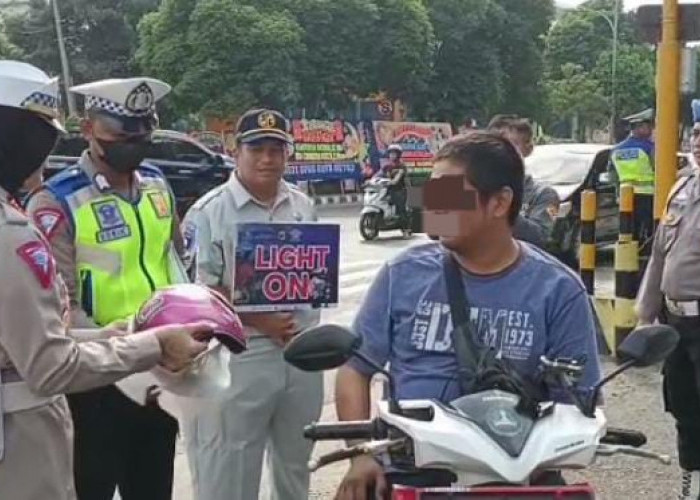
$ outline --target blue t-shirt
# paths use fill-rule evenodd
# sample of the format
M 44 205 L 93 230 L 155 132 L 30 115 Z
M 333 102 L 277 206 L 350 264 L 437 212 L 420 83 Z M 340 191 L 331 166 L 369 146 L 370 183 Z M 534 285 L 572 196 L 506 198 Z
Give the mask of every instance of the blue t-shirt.
M 579 388 L 589 389 L 601 378 L 594 321 L 590 303 L 583 285 L 578 277 L 554 258 L 525 243 L 521 243 L 521 255 L 516 263 L 499 275 L 479 276 L 463 272 L 463 281 L 471 308 L 468 314 L 481 342 L 497 348 L 523 376 L 534 376 L 538 373 L 540 356 L 545 355 L 550 358 L 586 356 L 587 363 Z M 451 340 L 452 322 L 443 273 L 444 247 L 439 243 L 430 243 L 409 248 L 384 265 L 372 284 L 354 321 L 353 329 L 363 340 L 361 351 L 381 365 L 388 363 L 396 382 L 397 398 L 402 399 L 433 399 L 449 401 L 461 395 L 456 375 L 458 366 Z M 371 376 L 375 371 L 355 357 L 350 363 L 360 373 Z M 549 397 L 556 401 L 568 402 L 569 398 L 561 391 L 549 389 Z
M 613 150 L 634 149 L 639 149 L 643 150 L 652 161 L 654 160 L 654 144 L 651 140 L 645 139 L 641 139 L 633 136 L 629 136 L 629 137 L 614 147 Z

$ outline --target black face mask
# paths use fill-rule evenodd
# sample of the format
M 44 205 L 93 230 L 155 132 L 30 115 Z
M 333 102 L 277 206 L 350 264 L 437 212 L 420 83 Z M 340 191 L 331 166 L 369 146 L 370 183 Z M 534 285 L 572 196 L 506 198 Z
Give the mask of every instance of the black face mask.
M 151 150 L 152 144 L 149 139 L 140 138 L 126 142 L 108 141 L 95 139 L 103 151 L 102 160 L 116 171 L 122 173 L 129 173 L 134 171 L 140 166 L 142 162 L 148 155 Z
M 40 168 L 55 145 L 58 137 L 58 131 L 43 119 L 32 113 L 18 109 L 0 106 L 0 186 L 15 196 L 22 187 L 25 181 Z

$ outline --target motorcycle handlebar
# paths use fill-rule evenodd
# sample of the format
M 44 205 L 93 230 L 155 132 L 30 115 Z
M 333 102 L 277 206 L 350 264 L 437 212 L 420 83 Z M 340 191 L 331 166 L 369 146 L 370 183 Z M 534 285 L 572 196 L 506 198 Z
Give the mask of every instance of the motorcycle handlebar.
M 314 423 L 305 427 L 304 432 L 304 438 L 315 441 L 326 440 L 347 440 L 362 439 L 366 440 L 383 438 L 384 434 L 378 421 L 371 420 L 365 421 L 352 421 L 336 423 Z
M 608 428 L 605 435 L 601 439 L 601 444 L 620 445 L 638 448 L 646 444 L 647 438 L 644 433 L 638 431 L 618 428 Z

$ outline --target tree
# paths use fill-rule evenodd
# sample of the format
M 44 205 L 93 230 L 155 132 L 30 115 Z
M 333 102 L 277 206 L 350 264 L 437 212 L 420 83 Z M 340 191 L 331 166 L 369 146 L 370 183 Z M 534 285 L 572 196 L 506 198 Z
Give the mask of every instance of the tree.
M 561 67 L 561 78 L 547 82 L 547 90 L 549 98 L 549 106 L 556 119 L 566 119 L 576 116 L 586 125 L 598 127 L 606 125 L 609 115 L 609 102 L 599 81 L 586 72 L 582 66 L 569 63 Z
M 254 105 L 263 105 L 284 109 L 298 102 L 300 94 L 298 81 L 295 75 L 295 65 L 303 56 L 302 30 L 294 18 L 286 11 L 264 13 L 252 6 L 236 0 L 165 0 L 157 13 L 147 16 L 140 27 L 142 45 L 136 57 L 143 68 L 174 85 L 174 102 L 180 114 L 199 113 L 220 117 L 235 115 Z
M 131 64 L 137 41 L 133 25 L 139 15 L 155 4 L 156 0 L 64 0 L 60 3 L 63 34 L 73 79 L 76 84 L 104 78 L 129 76 L 133 69 Z M 23 50 L 28 61 L 52 74 L 60 74 L 61 68 L 51 3 L 44 0 L 31 0 L 28 12 L 7 22 L 10 40 Z
M 11 43 L 7 35 L 6 30 L 5 23 L 2 17 L 0 17 L 0 59 L 19 59 L 22 57 L 22 53 L 20 49 L 15 45 Z
M 311 116 L 322 116 L 329 110 L 345 109 L 355 96 L 365 96 L 374 90 L 376 63 L 369 55 L 376 49 L 380 17 L 380 10 L 372 0 L 302 0 L 292 11 L 303 30 L 304 55 L 297 62 L 297 73 L 299 80 L 301 96 L 301 105 L 306 108 Z
M 374 75 L 378 78 L 375 83 L 376 89 L 386 92 L 390 97 L 402 99 L 409 102 L 426 91 L 430 80 L 430 64 L 431 48 L 434 43 L 434 35 L 429 13 L 422 0 L 375 0 L 380 14 L 378 36 L 374 49 L 369 57 L 375 57 Z
M 626 116 L 655 105 L 655 52 L 644 46 L 624 44 L 618 47 L 616 69 L 616 116 Z M 596 65 L 592 71 L 592 76 L 600 82 L 603 93 L 607 96 L 612 96 L 612 78 L 611 74 L 612 62 L 612 51 L 605 51 L 599 57 Z
M 436 40 L 431 59 L 432 63 L 429 85 L 416 107 L 417 114 L 424 119 L 436 119 L 447 120 L 457 123 L 467 114 L 485 119 L 503 102 L 503 84 L 504 76 L 497 43 L 498 33 L 497 27 L 503 20 L 503 10 L 491 0 L 428 0 L 428 5 Z
M 503 81 L 503 101 L 496 111 L 507 113 L 514 113 L 541 120 L 546 114 L 546 95 L 543 84 L 545 36 L 548 31 L 554 16 L 554 4 L 552 0 L 496 0 L 505 14 L 502 19 L 499 47 L 500 58 L 504 76 Z

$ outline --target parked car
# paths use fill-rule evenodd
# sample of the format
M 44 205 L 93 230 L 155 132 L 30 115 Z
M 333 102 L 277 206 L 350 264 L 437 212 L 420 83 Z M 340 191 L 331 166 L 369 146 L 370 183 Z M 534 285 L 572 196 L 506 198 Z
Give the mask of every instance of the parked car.
M 160 169 L 168 180 L 175 194 L 178 214 L 182 216 L 193 202 L 211 189 L 226 181 L 235 167 L 234 159 L 212 151 L 202 144 L 185 134 L 166 130 L 159 130 L 153 133 L 153 147 L 146 161 Z M 76 163 L 82 153 L 87 147 L 87 143 L 80 134 L 70 134 L 61 138 L 49 157 L 47 166 L 44 172 L 44 178 L 47 179 L 63 169 Z
M 580 242 L 580 204 L 581 194 L 584 189 L 595 189 L 597 193 L 596 242 L 600 245 L 610 244 L 617 240 L 619 228 L 619 209 L 617 199 L 617 187 L 602 174 L 606 173 L 612 146 L 596 144 L 558 144 L 537 146 L 530 157 L 526 159 L 526 169 L 537 182 L 550 186 L 558 192 L 561 204 L 552 235 L 551 252 L 573 267 L 577 267 Z

